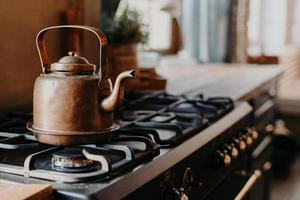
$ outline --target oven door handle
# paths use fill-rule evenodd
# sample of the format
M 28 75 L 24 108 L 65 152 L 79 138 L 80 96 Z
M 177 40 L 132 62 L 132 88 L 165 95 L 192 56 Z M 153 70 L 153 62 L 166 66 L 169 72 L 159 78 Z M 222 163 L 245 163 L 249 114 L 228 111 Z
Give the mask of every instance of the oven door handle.
M 257 181 L 262 175 L 262 174 L 261 170 L 257 169 L 258 170 L 255 170 L 253 174 L 250 177 L 246 183 L 234 199 L 235 200 L 240 200 L 244 199 L 246 195 L 251 189 L 255 184 Z

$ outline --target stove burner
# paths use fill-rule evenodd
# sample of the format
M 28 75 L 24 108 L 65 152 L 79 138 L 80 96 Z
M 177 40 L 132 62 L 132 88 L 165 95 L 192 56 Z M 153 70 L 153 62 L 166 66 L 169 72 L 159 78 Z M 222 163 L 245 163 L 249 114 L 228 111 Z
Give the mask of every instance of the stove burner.
M 234 103 L 231 99 L 222 97 L 206 98 L 201 95 L 195 98 L 179 96 L 175 96 L 162 92 L 154 93 L 143 93 L 130 96 L 124 104 L 120 106 L 118 112 L 115 113 L 115 119 L 122 125 L 119 130 L 113 131 L 111 141 L 105 144 L 90 144 L 70 147 L 52 146 L 40 143 L 35 139 L 34 135 L 26 130 L 25 124 L 32 119 L 32 114 L 24 114 L 20 113 L 8 114 L 0 114 L 0 173 L 9 173 L 17 175 L 25 175 L 31 178 L 43 179 L 68 183 L 75 183 L 93 180 L 97 182 L 115 177 L 121 175 L 142 163 L 154 158 L 158 155 L 167 151 L 171 147 L 177 145 L 198 133 L 234 109 Z
M 52 169 L 57 171 L 64 172 L 74 173 L 79 172 L 83 172 L 90 171 L 96 168 L 97 167 L 96 163 L 92 160 L 86 158 L 82 152 L 82 148 L 66 148 L 63 150 L 59 151 L 52 154 Z

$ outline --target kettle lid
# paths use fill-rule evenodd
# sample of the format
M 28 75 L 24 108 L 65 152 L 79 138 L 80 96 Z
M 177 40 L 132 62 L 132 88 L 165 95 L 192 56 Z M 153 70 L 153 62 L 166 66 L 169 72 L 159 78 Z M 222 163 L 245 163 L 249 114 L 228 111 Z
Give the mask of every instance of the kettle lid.
M 96 66 L 92 64 L 90 64 L 88 60 L 85 58 L 80 56 L 75 52 L 70 51 L 67 56 L 60 58 L 58 62 L 51 64 L 51 71 L 56 72 L 72 72 L 72 74 L 91 74 L 95 72 L 96 68 Z

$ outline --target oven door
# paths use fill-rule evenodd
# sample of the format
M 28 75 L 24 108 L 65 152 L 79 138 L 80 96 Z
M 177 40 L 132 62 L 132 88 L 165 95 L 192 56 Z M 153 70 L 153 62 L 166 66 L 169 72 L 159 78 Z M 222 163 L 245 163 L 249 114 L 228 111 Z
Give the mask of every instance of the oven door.
M 272 165 L 270 161 L 272 154 L 272 136 L 266 136 L 259 145 L 255 148 L 250 157 L 250 167 L 246 175 L 248 179 L 242 188 L 237 195 L 232 199 L 237 200 L 269 200 L 269 193 L 271 174 L 271 169 Z
M 245 155 L 239 159 L 238 163 L 235 168 L 233 168 L 223 181 L 209 194 L 205 200 L 221 200 L 219 199 L 226 200 L 233 200 L 243 187 L 246 184 L 248 177 L 246 176 L 247 174 L 246 170 L 245 170 L 247 166 L 248 160 L 246 155 Z
M 268 200 L 269 198 L 271 174 L 271 170 L 272 164 L 271 165 L 272 149 L 272 136 L 268 135 L 270 136 L 265 137 L 263 140 L 257 147 L 253 152 L 251 158 L 251 171 L 253 172 L 258 169 L 261 171 L 261 175 L 253 186 L 251 190 L 249 192 L 249 200 Z

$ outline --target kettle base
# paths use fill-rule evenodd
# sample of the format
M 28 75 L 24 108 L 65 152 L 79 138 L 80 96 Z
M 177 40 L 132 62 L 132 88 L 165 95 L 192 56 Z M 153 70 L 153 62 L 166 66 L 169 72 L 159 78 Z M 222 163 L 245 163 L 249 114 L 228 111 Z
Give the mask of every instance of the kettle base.
M 31 131 L 32 131 L 35 137 L 39 142 L 51 145 L 67 146 L 71 146 L 87 144 L 99 144 L 111 142 L 110 141 L 112 135 L 112 131 L 116 130 L 120 127 L 119 126 L 115 124 L 107 131 L 103 132 L 65 132 L 68 134 L 64 134 L 63 131 L 59 131 L 59 133 L 55 133 L 55 131 L 47 131 L 35 129 L 32 125 L 33 124 L 29 122 L 26 127 Z
M 95 134 L 87 135 L 54 135 L 34 132 L 34 135 L 39 142 L 51 145 L 68 146 L 73 146 L 87 144 L 96 144 L 109 143 L 113 132 Z

